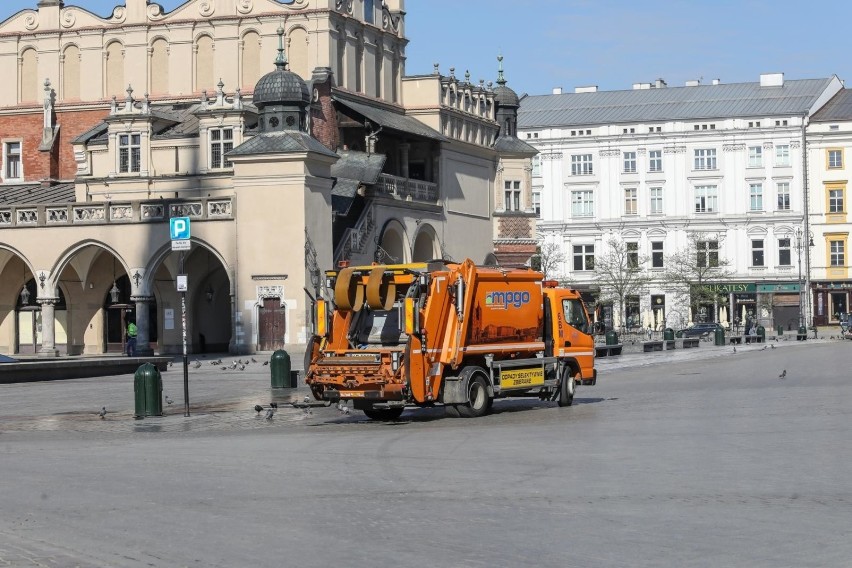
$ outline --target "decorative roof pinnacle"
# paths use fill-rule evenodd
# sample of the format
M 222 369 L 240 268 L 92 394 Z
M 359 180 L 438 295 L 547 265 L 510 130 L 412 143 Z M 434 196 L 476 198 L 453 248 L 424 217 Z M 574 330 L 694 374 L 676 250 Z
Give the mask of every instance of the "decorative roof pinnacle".
M 278 27 L 277 32 L 279 40 L 278 51 L 278 55 L 275 62 L 275 66 L 280 70 L 286 70 L 288 62 L 284 51 L 283 42 L 283 38 L 285 31 L 282 26 Z
M 498 77 L 496 83 L 501 86 L 504 86 L 507 82 L 503 74 L 503 63 L 502 65 L 503 57 L 500 53 L 497 58 L 499 63 L 498 68 Z

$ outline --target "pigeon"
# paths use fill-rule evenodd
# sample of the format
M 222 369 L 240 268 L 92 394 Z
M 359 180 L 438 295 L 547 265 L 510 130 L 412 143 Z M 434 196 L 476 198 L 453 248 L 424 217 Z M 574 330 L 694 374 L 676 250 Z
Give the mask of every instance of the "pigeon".
M 263 364 L 263 366 L 267 366 L 269 363 L 269 361 L 264 361 Z
M 263 409 L 263 408 L 261 405 L 257 404 L 254 406 L 254 410 L 257 412 L 258 416 Z
M 221 366 L 220 369 L 224 371 L 225 370 L 227 370 L 227 367 L 225 366 Z
M 235 360 L 229 368 L 233 370 L 237 368 L 237 363 Z
M 196 369 L 200 368 L 201 366 L 201 362 L 197 360 L 196 360 L 193 365 L 193 368 Z
M 165 401 L 167 404 L 168 405 L 172 405 L 174 402 L 175 401 L 168 396 L 170 395 L 165 394 L 164 397 Z
M 305 404 L 308 404 L 310 401 L 310 397 L 306 395 L 303 400 Z
M 252 363 L 257 363 L 257 360 L 256 359 L 252 357 L 251 360 Z
M 350 413 L 350 409 L 348 406 L 344 406 L 341 411 L 344 415 L 348 415 Z
M 173 362 L 171 361 L 169 361 L 167 366 L 170 368 L 173 366 Z
M 782 379 L 786 378 L 786 375 L 787 373 L 785 368 L 777 378 Z
M 776 349 L 776 346 L 773 344 L 770 345 L 771 349 Z
M 309 407 L 305 407 L 303 416 L 306 418 L 310 416 L 312 416 L 312 411 Z
M 735 345 L 733 348 L 733 353 L 736 353 L 737 352 L 736 347 Z
M 238 368 L 239 368 L 240 372 L 241 371 L 245 370 L 245 366 L 244 364 L 240 364 Z
M 275 402 L 270 402 L 270 407 L 276 409 L 277 411 L 278 407 L 278 404 Z
M 266 412 L 265 418 L 266 420 L 270 420 L 273 418 L 274 412 L 275 412 L 273 408 L 268 408 Z
M 105 419 L 105 416 L 107 413 L 105 406 L 99 411 L 99 414 L 101 420 Z
M 765 350 L 768 348 L 766 347 L 768 346 L 764 345 L 761 350 Z

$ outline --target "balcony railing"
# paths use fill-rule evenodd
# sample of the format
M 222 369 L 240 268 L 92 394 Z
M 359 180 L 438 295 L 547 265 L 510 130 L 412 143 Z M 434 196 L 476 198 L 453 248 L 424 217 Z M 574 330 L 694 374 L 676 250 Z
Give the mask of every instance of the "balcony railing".
M 395 176 L 388 174 L 380 174 L 377 182 L 374 188 L 375 192 L 379 195 L 391 196 L 402 200 L 415 201 L 435 204 L 438 200 L 438 185 L 434 183 Z

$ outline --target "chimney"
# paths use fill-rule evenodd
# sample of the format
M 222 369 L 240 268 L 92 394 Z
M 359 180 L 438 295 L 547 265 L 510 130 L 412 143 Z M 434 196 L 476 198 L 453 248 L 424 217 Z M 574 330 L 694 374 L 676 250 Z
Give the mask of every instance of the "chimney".
M 712 85 L 717 85 L 721 84 L 721 83 L 720 79 L 717 78 L 712 80 Z
M 784 73 L 768 73 L 766 74 L 760 74 L 760 87 L 782 87 L 784 84 Z
M 695 87 L 700 85 L 700 80 L 688 80 L 685 82 L 685 86 L 690 87 Z
M 652 88 L 652 84 L 650 83 L 634 83 L 632 87 L 635 90 L 644 90 Z
M 658 78 L 655 82 L 655 88 L 664 88 L 668 85 L 667 84 L 662 78 Z
M 552 90 L 552 94 L 556 95 L 560 95 L 563 93 L 562 88 L 563 87 L 554 87 Z
M 575 87 L 575 93 L 594 93 L 598 91 L 598 86 L 594 85 L 596 86 L 589 86 Z

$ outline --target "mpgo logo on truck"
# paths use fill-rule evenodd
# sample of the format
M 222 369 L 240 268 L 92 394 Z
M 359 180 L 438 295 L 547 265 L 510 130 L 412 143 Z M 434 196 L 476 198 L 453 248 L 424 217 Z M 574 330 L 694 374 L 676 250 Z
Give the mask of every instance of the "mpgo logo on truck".
M 526 291 L 521 292 L 517 291 L 508 291 L 504 292 L 498 291 L 485 294 L 485 305 L 493 309 L 509 309 L 510 307 L 519 308 L 523 305 L 529 303 L 530 299 L 530 293 Z

